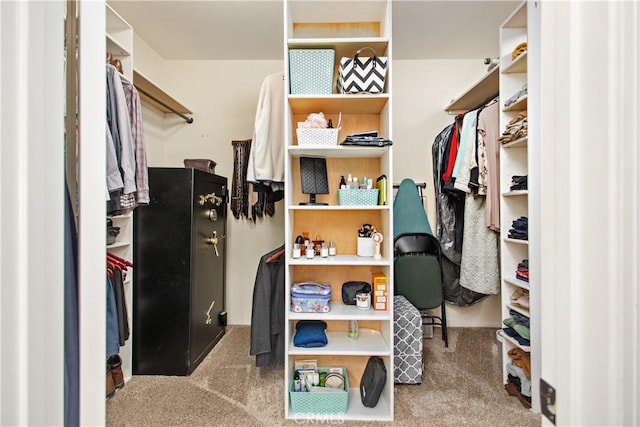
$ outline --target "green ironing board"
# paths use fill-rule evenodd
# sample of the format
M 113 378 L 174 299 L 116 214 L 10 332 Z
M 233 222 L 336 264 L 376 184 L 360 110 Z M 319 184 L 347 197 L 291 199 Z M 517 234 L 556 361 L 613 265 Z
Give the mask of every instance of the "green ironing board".
M 393 224 L 394 240 L 399 236 L 406 234 L 421 233 L 433 234 L 417 187 L 414 181 L 409 178 L 405 178 L 401 182 L 396 194 L 393 205 Z

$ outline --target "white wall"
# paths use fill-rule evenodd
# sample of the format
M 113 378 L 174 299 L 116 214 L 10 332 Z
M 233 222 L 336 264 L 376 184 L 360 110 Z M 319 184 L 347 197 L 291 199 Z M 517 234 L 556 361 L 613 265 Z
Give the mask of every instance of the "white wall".
M 481 59 L 476 60 L 393 60 L 393 88 L 394 182 L 399 183 L 405 177 L 411 178 L 416 182 L 426 182 L 426 205 L 430 224 L 435 228 L 436 214 L 431 150 L 435 138 L 439 132 L 453 121 L 453 117 L 445 112 L 444 108 L 455 98 L 464 92 L 487 71 Z M 489 297 L 484 300 L 469 307 L 460 307 L 447 304 L 447 322 L 450 327 L 469 327 L 500 326 L 500 299 L 498 295 Z
M 210 158 L 217 162 L 216 173 L 227 177 L 232 185 L 233 161 L 232 139 L 251 139 L 259 89 L 264 77 L 282 70 L 282 61 L 164 61 L 142 40 L 135 36 L 135 64 L 144 74 L 158 83 L 194 112 L 194 124 L 187 124 L 178 117 L 170 114 L 162 115 L 152 108 L 146 106 L 144 114 L 149 166 L 182 166 L 183 158 Z M 461 94 L 487 70 L 481 60 L 466 60 L 394 61 L 394 157 L 395 183 L 407 176 L 418 182 L 427 182 L 426 205 L 431 225 L 436 222 L 431 159 L 431 148 L 436 135 L 454 119 L 443 110 L 450 100 Z M 284 242 L 283 204 L 279 202 L 276 206 L 276 216 L 254 223 L 229 217 L 228 223 L 227 296 L 226 306 L 230 324 L 251 324 L 251 302 L 256 271 L 260 256 Z M 470 307 L 448 306 L 448 321 L 450 326 L 500 326 L 500 301 L 498 296 L 492 296 Z

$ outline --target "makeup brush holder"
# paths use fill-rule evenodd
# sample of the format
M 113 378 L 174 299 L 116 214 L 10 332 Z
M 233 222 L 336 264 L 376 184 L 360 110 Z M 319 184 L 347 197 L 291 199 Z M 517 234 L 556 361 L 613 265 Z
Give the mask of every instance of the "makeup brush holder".
M 375 253 L 375 245 L 374 240 L 370 237 L 357 237 L 357 255 L 363 257 L 373 257 Z

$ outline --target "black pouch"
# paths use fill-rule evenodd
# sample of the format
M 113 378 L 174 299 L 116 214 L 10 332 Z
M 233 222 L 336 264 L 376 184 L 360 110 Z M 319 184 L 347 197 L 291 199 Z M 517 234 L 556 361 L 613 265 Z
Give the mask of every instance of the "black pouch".
M 349 305 L 356 305 L 356 294 L 359 292 L 371 292 L 371 285 L 366 282 L 354 281 L 345 282 L 342 286 L 342 300 L 344 304 Z
M 364 406 L 372 408 L 376 406 L 387 379 L 387 371 L 383 359 L 377 356 L 371 356 L 369 359 L 362 376 L 360 383 L 360 390 L 361 400 Z

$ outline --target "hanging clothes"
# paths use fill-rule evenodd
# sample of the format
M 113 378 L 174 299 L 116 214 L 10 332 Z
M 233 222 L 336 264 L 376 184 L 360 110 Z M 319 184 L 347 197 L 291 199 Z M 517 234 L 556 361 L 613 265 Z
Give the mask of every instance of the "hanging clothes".
M 450 146 L 458 143 L 456 136 L 459 135 L 458 123 L 463 119 L 464 115 L 459 115 L 453 124 L 447 126 L 436 136 L 432 148 L 432 158 L 437 220 L 436 225 L 436 236 L 440 242 L 442 253 L 442 263 L 445 299 L 449 302 L 462 307 L 469 306 L 478 302 L 487 297 L 487 295 L 470 290 L 460 285 L 461 254 L 463 243 L 464 209 L 465 203 L 464 193 L 453 189 L 453 180 L 451 176 L 455 159 L 458 149 Z M 450 184 L 450 190 L 445 187 L 446 183 Z M 449 158 L 445 154 L 449 152 Z
M 236 219 L 244 218 L 248 218 L 249 214 L 248 187 L 247 178 L 247 170 L 252 141 L 253 140 L 236 140 L 232 141 L 234 157 L 234 162 L 231 191 L 230 208 L 233 214 Z
M 248 161 L 246 176 L 247 182 L 252 183 L 269 182 L 280 183 L 284 182 L 284 153 L 285 149 L 284 138 L 284 72 L 279 72 L 268 76 L 264 79 L 261 87 L 256 111 L 252 141 L 253 141 Z
M 482 137 L 485 146 L 486 164 L 486 178 L 483 180 L 486 185 L 486 223 L 489 228 L 497 232 L 500 232 L 500 154 L 498 138 L 500 137 L 499 118 L 499 102 L 494 102 L 482 110 L 478 122 L 478 132 Z
M 284 254 L 285 244 L 269 252 L 261 257 L 257 270 L 253 293 L 251 328 L 250 355 L 255 356 L 255 362 L 257 367 L 272 365 L 284 365 L 284 353 L 286 342 L 284 323 L 285 323 L 285 258 Z

